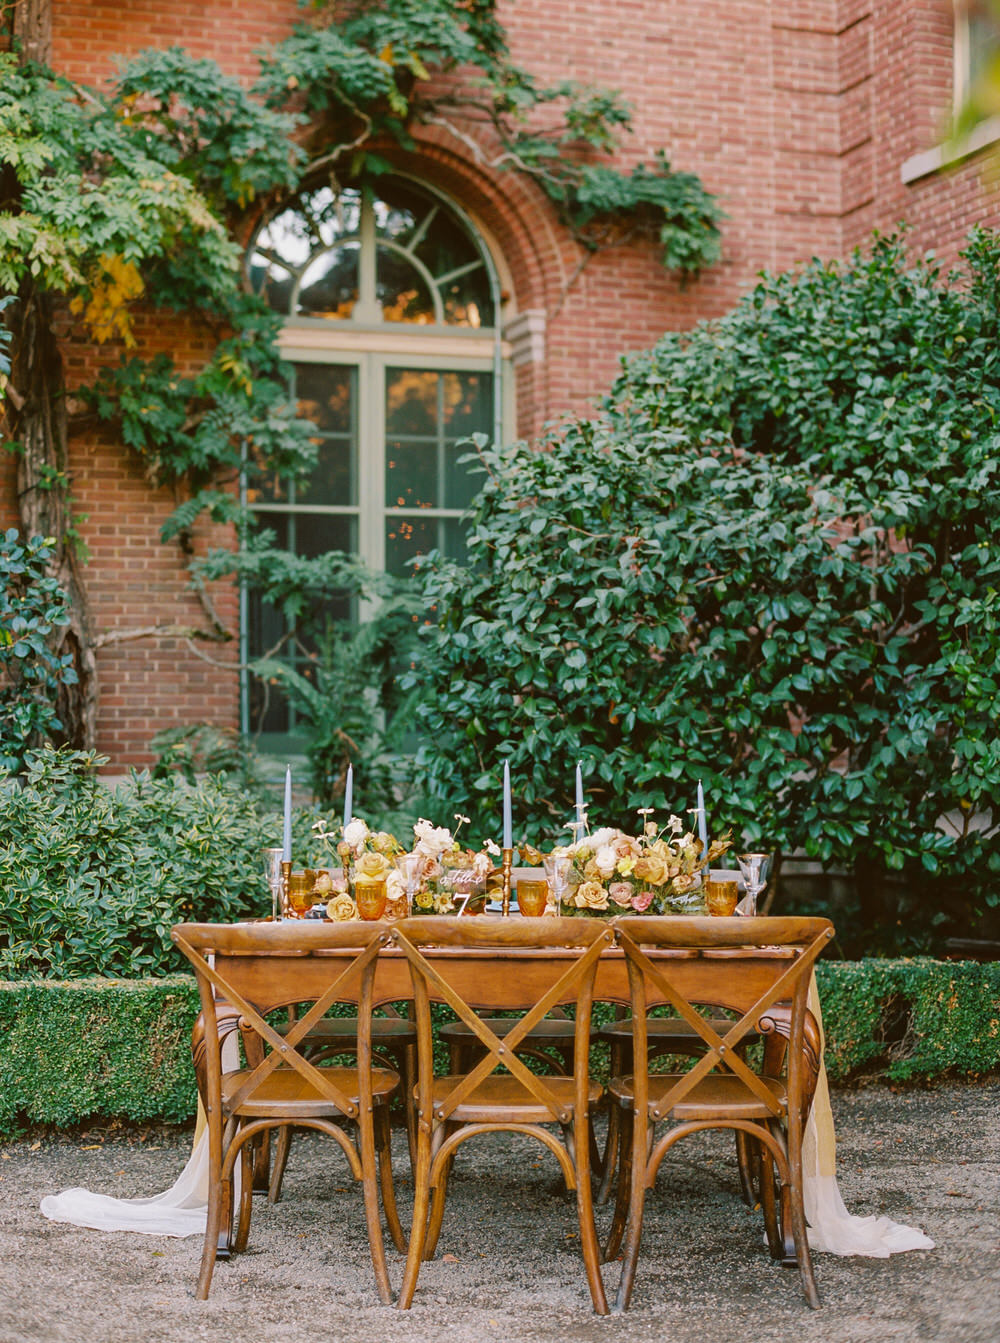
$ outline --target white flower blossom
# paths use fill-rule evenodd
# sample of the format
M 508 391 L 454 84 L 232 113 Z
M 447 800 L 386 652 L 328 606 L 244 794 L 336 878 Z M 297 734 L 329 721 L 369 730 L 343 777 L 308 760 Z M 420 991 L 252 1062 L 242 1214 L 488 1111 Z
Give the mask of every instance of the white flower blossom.
M 426 856 L 435 859 L 452 847 L 453 839 L 450 831 L 442 827 L 434 827 L 432 823 L 421 817 L 413 827 L 416 840 L 414 851 L 422 853 Z
M 369 835 L 369 829 L 365 821 L 360 818 L 354 817 L 344 828 L 343 840 L 356 852 L 360 849 Z
M 614 871 L 618 860 L 618 856 L 614 848 L 609 844 L 605 844 L 596 849 L 594 856 L 594 862 L 601 874 L 605 878 L 609 877 Z

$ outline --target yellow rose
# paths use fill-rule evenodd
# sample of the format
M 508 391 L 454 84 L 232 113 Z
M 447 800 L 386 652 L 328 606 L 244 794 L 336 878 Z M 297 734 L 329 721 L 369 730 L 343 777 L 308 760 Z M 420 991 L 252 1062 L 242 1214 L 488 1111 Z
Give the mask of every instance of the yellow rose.
M 654 885 L 662 885 L 667 877 L 667 866 L 663 859 L 660 855 L 650 851 L 636 861 L 633 874 L 641 881 Z
M 327 903 L 326 909 L 327 917 L 332 921 L 346 921 L 358 918 L 354 900 L 345 892 L 340 892 Z
M 415 905 L 424 910 L 433 909 L 434 898 L 433 894 L 426 889 L 422 889 L 415 894 L 414 901 Z
M 575 907 L 602 910 L 608 908 L 608 892 L 600 883 L 594 881 L 583 882 L 576 890 L 571 902 Z
M 314 892 L 318 894 L 325 894 L 333 890 L 333 882 L 329 872 L 324 871 L 319 874 L 314 883 Z
M 673 883 L 675 891 L 679 894 L 685 893 L 693 887 L 695 883 L 695 878 L 691 875 L 682 873 L 674 878 Z
M 355 864 L 355 871 L 356 877 L 372 880 L 381 880 L 385 878 L 391 869 L 389 862 L 382 854 L 375 852 L 366 852 L 359 857 Z

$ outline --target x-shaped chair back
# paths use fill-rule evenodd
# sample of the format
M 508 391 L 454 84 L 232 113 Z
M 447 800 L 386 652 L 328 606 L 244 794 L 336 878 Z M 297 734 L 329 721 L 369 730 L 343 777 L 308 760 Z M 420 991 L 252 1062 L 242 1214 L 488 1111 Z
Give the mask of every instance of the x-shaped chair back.
M 430 1013 L 431 1000 L 446 1004 L 467 1027 L 486 1053 L 445 1098 L 438 1097 L 432 1118 L 443 1122 L 493 1073 L 502 1068 L 518 1079 L 538 1102 L 549 1110 L 553 1122 L 569 1123 L 570 1111 L 548 1084 L 550 1079 L 532 1072 L 517 1056 L 518 1046 L 553 1007 L 573 1004 L 577 1009 L 574 1055 L 585 1062 L 590 1042 L 589 1024 L 595 971 L 600 954 L 614 944 L 614 930 L 596 920 L 564 919 L 502 920 L 485 918 L 423 917 L 396 923 L 391 938 L 409 959 L 413 981 L 421 1087 L 426 1088 L 432 1073 Z M 464 964 L 463 983 L 449 969 L 448 957 L 428 959 L 424 951 L 451 948 L 489 951 L 473 981 Z M 475 1004 L 497 1009 L 527 1009 L 511 1030 L 501 1039 L 477 1013 Z M 534 970 L 522 960 L 504 962 L 503 949 L 537 951 L 539 960 Z M 586 1068 L 574 1070 L 581 1088 L 586 1086 Z M 557 948 L 558 960 L 544 954 Z M 420 1109 L 427 1115 L 429 1102 L 425 1099 Z
M 802 1061 L 803 1024 L 812 967 L 833 936 L 833 924 L 822 918 L 693 918 L 689 916 L 630 917 L 616 920 L 616 940 L 625 954 L 629 972 L 634 1022 L 634 1056 L 637 1062 L 647 1057 L 647 1011 L 656 1004 L 669 1004 L 705 1042 L 705 1052 L 658 1102 L 653 1119 L 665 1117 L 709 1072 L 719 1067 L 738 1076 L 777 1119 L 785 1113 L 771 1090 L 740 1056 L 738 1046 L 755 1032 L 757 1023 L 775 1003 L 792 1002 L 787 1081 L 789 1119 L 795 1124 L 800 1111 L 803 1084 Z M 696 1003 L 741 1013 L 725 1033 L 720 1035 L 697 1009 Z M 647 1069 L 637 1067 L 634 1081 L 636 1113 L 644 1113 L 649 1098 Z M 675 958 L 650 956 L 653 950 L 678 953 Z
M 366 1219 L 377 1289 L 384 1303 L 391 1299 L 378 1206 L 371 1031 L 372 1005 L 377 957 L 388 938 L 385 924 L 327 924 L 292 921 L 285 923 L 227 925 L 183 924 L 172 929 L 172 939 L 195 969 L 204 1020 L 204 1096 L 208 1122 L 209 1198 L 198 1298 L 208 1297 L 217 1243 L 228 1246 L 232 1206 L 231 1170 L 238 1155 L 244 1161 L 244 1175 L 249 1175 L 247 1141 L 286 1122 L 300 1122 L 333 1136 L 346 1155 L 353 1175 L 363 1182 Z M 357 1068 L 351 1071 L 317 1068 L 298 1047 L 336 1001 L 357 1005 Z M 229 1023 L 235 1011 L 246 1040 L 247 1069 L 231 1070 L 224 1089 L 219 1026 L 220 1015 Z M 379 1160 L 383 1199 L 394 1238 L 403 1241 L 391 1189 L 386 1127 Z M 308 1002 L 309 1008 L 279 1034 L 266 1018 L 277 1009 Z M 235 1247 L 242 1250 L 249 1227 L 249 1187 L 244 1183 Z M 289 1096 L 286 1077 L 274 1078 L 276 1069 L 295 1070 L 309 1085 L 300 1096 Z M 344 1118 L 358 1120 L 357 1146 L 341 1125 Z
M 329 1070 L 316 1067 L 296 1048 L 335 1001 L 359 1004 L 358 1063 L 361 1104 L 371 1104 L 370 1089 L 372 992 L 377 954 L 389 939 L 384 925 L 290 922 L 234 925 L 183 924 L 172 929 L 173 941 L 194 967 L 205 1020 L 207 1093 L 210 1101 L 221 1094 L 221 1060 L 217 1016 L 220 1000 L 240 1012 L 242 1028 L 250 1028 L 270 1049 L 228 1100 L 231 1112 L 253 1098 L 263 1082 L 280 1066 L 291 1066 L 346 1117 L 357 1118 L 359 1106 L 331 1081 Z M 275 1009 L 305 1002 L 312 1004 L 282 1035 L 265 1018 Z M 221 1106 L 214 1116 L 221 1125 Z M 208 1115 L 211 1133 L 213 1114 Z

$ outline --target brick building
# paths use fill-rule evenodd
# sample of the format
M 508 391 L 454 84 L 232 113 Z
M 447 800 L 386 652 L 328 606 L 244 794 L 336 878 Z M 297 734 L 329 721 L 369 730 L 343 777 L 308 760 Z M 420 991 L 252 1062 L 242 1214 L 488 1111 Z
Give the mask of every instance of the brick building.
M 465 494 L 449 472 L 449 439 L 464 427 L 525 437 L 567 412 L 586 412 L 614 376 L 621 353 L 651 345 L 660 334 L 727 311 L 763 269 L 782 270 L 812 256 L 839 257 L 905 219 L 915 252 L 932 249 L 946 265 L 954 261 L 972 224 L 1000 224 L 1000 189 L 988 170 L 1000 126 L 984 123 L 958 157 L 945 147 L 944 124 L 981 50 L 979 18 L 945 0 L 588 0 L 543 5 L 499 0 L 514 61 L 548 84 L 567 78 L 621 88 L 634 107 L 634 130 L 619 160 L 625 169 L 664 148 L 673 167 L 697 173 L 725 210 L 722 262 L 683 282 L 665 270 L 652 243 L 584 254 L 533 182 L 483 166 L 464 145 L 440 130 L 420 131 L 414 151 L 394 154 L 398 174 L 375 207 L 349 202 L 334 262 L 290 257 L 280 220 L 248 221 L 249 278 L 288 310 L 284 349 L 298 371 L 300 397 L 316 414 L 332 467 L 327 485 L 313 490 L 314 507 L 269 500 L 278 533 L 304 550 L 357 547 L 374 565 L 397 566 L 415 546 L 452 537 Z M 201 721 L 238 725 L 242 700 L 235 645 L 206 662 L 179 638 L 129 637 L 159 619 L 199 619 L 175 556 L 157 537 L 173 502 L 150 488 L 137 461 L 122 444 L 90 431 L 70 443 L 75 495 L 90 556 L 87 577 L 95 624 L 101 635 L 99 747 L 117 767 L 148 762 L 150 736 L 164 727 Z M 53 0 L 53 65 L 73 78 L 98 85 L 122 58 L 149 46 L 180 44 L 249 82 L 258 72 L 254 52 L 285 35 L 301 13 L 292 0 Z M 417 274 L 425 309 L 417 321 L 391 319 L 384 285 L 344 304 L 337 298 L 338 266 L 364 266 L 366 248 Z M 206 352 L 186 325 L 149 314 L 137 326 L 142 350 L 168 349 L 193 370 Z M 428 484 L 436 507 L 409 522 L 406 505 L 418 488 L 406 475 L 417 445 L 434 441 L 438 448 Z M 390 239 L 392 211 L 446 238 L 436 266 Z M 89 348 L 68 329 L 65 348 L 69 383 L 85 379 L 116 350 Z M 13 463 L 0 456 L 0 524 L 16 525 Z M 460 270 L 469 278 L 449 309 L 444 279 Z M 238 624 L 237 595 L 219 596 L 224 616 Z

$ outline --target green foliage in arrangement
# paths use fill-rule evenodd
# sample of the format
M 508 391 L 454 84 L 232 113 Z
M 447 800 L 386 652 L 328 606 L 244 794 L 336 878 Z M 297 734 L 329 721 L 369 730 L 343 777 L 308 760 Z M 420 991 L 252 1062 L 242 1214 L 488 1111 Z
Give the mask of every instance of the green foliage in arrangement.
M 66 1127 L 96 1118 L 180 1122 L 195 1115 L 196 1093 L 190 1061 L 190 1031 L 199 1008 L 195 980 L 189 975 L 126 982 L 91 979 L 73 982 L 43 981 L 0 983 L 0 1139 L 12 1137 L 33 1125 Z M 828 1076 L 834 1084 L 878 1077 L 913 1082 L 951 1076 L 975 1078 L 1000 1069 L 1000 964 L 868 960 L 859 962 L 820 962 L 817 974 L 823 1006 Z
M 184 963 L 170 944 L 170 927 L 183 920 L 227 921 L 270 912 L 271 902 L 264 878 L 262 848 L 281 844 L 280 801 L 247 792 L 241 780 L 212 775 L 192 784 L 175 772 L 157 780 L 142 772 L 112 789 L 101 782 L 96 770 L 107 761 L 92 754 L 47 749 L 28 755 L 24 780 L 0 774 L 0 887 L 3 915 L 0 925 L 0 978 L 110 976 L 132 978 L 172 972 Z M 311 828 L 321 818 L 330 829 L 340 819 L 313 808 L 299 808 L 293 816 L 293 850 L 300 864 L 324 865 L 331 857 Z
M 0 538 L 0 769 L 16 771 L 23 767 L 26 751 L 62 728 L 55 706 L 59 687 L 76 681 L 71 655 L 61 655 L 50 648 L 49 635 L 68 620 L 64 594 L 47 569 L 54 544 L 42 536 L 23 541 L 16 529 L 8 529 Z
M 910 266 L 900 239 L 878 238 L 870 254 L 763 280 L 731 314 L 630 359 L 596 422 L 573 421 L 534 447 L 489 448 L 477 441 L 486 481 L 472 511 L 467 570 L 434 555 L 418 563 L 425 603 L 438 613 L 409 681 L 423 742 L 419 761 L 432 794 L 477 816 L 495 815 L 504 757 L 510 760 L 519 832 L 538 842 L 572 818 L 574 762 L 584 760 L 591 824 L 634 825 L 639 806 L 681 812 L 693 806 L 698 779 L 704 781 L 713 832 L 732 827 L 738 844 L 804 854 L 857 876 L 857 901 L 837 919 L 847 954 L 927 949 L 935 938 L 976 928 L 991 937 L 1000 902 L 1000 627 L 1000 518 L 992 501 L 1000 462 L 1000 242 L 977 233 L 966 252 L 967 276 L 946 281 L 930 261 Z

